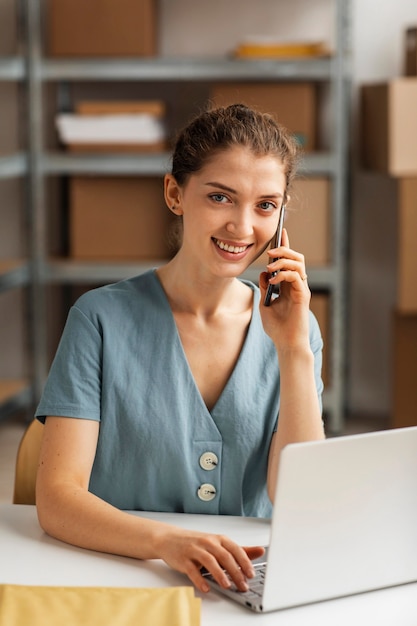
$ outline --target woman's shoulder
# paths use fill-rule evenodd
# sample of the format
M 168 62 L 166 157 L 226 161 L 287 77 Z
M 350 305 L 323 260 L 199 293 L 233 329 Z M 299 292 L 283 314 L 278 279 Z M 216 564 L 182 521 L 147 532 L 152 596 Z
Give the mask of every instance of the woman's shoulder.
M 157 291 L 158 285 L 154 270 L 149 270 L 142 274 L 113 283 L 98 287 L 90 290 L 81 295 L 75 302 L 75 306 L 83 310 L 91 307 L 95 308 L 96 304 L 103 304 L 110 305 L 113 303 L 122 303 L 134 299 L 136 300 L 141 298 L 145 299 Z
M 79 297 L 71 308 L 73 313 L 82 315 L 94 322 L 99 320 L 102 322 L 106 319 L 114 320 L 127 315 L 136 315 L 140 312 L 144 313 L 153 310 L 156 303 L 160 304 L 160 299 L 165 296 L 153 269 L 141 274 L 115 283 L 102 286 L 88 291 Z

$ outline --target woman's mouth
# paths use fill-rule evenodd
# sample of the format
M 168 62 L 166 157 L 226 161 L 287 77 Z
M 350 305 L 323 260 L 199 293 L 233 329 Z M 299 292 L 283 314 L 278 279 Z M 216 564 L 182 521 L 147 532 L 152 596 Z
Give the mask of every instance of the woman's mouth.
M 218 246 L 217 247 L 226 252 L 237 254 L 241 253 L 245 251 L 249 248 L 249 245 L 246 245 L 240 246 L 228 244 L 225 242 L 221 240 L 214 238 L 213 239 L 214 243 Z

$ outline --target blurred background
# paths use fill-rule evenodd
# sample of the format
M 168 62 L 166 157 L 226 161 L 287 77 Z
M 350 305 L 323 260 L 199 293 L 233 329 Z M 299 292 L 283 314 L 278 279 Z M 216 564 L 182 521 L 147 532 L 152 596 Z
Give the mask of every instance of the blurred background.
M 303 159 L 293 192 L 287 223 L 292 246 L 305 254 L 312 292 L 312 308 L 319 320 L 325 341 L 325 417 L 328 434 L 335 435 L 417 424 L 417 6 L 414 0 L 387 1 L 365 0 L 228 0 L 88 0 L 0 0 L 0 497 L 9 498 L 18 442 L 38 399 L 70 305 L 84 290 L 133 275 L 162 263 L 174 253 L 169 244 L 170 217 L 162 199 L 162 177 L 169 168 L 169 150 L 177 130 L 206 105 L 242 101 L 273 114 L 293 132 L 303 149 Z M 262 265 L 258 263 L 246 275 L 256 281 Z

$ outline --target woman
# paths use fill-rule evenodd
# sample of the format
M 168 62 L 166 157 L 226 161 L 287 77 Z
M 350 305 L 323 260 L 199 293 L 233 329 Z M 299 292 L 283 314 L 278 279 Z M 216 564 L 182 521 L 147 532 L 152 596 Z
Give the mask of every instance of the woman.
M 45 425 L 37 485 L 37 506 L 40 523 L 46 532 L 66 542 L 91 549 L 143 559 L 161 558 L 173 568 L 185 573 L 201 592 L 209 589 L 200 571 L 203 566 L 226 588 L 232 580 L 240 590 L 247 590 L 247 578 L 253 575 L 251 560 L 262 555 L 262 547 L 241 548 L 227 537 L 188 531 L 126 513 L 130 510 L 171 511 L 192 513 L 270 516 L 277 477 L 280 451 L 287 443 L 323 438 L 320 371 L 322 342 L 317 322 L 309 311 L 310 295 L 303 256 L 292 250 L 284 228 L 281 246 L 270 251 L 271 262 L 260 278 L 260 288 L 237 277 L 266 249 L 275 233 L 295 170 L 296 148 L 292 139 L 272 118 L 239 104 L 202 113 L 181 132 L 174 150 L 172 170 L 164 179 L 166 205 L 182 221 L 182 240 L 175 257 L 165 265 L 138 277 L 88 292 L 72 308 L 36 415 Z M 268 284 L 280 285 L 281 296 L 266 307 L 263 302 Z

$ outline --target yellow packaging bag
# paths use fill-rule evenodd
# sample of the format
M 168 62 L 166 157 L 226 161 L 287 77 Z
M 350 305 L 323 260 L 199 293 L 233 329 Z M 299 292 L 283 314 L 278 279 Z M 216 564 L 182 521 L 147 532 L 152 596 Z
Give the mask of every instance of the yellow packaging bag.
M 195 595 L 192 587 L 150 588 L 64 587 L 9 585 L 0 585 L 0 626 L 87 626 L 199 626 L 201 602 Z

